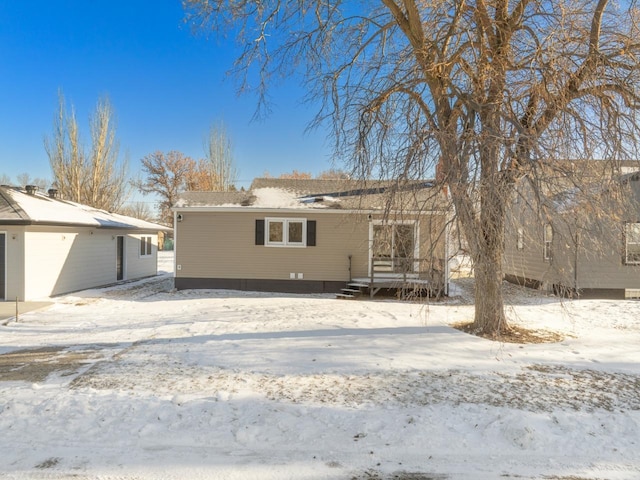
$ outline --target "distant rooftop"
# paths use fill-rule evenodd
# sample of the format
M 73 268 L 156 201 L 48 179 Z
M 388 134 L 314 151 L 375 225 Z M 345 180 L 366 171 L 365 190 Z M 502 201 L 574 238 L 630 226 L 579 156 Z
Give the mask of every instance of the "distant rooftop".
M 434 209 L 438 205 L 442 208 L 445 199 L 442 193 L 431 180 L 415 181 L 401 183 L 389 181 L 358 181 L 341 179 L 335 180 L 258 178 L 254 180 L 248 191 L 234 192 L 203 192 L 191 191 L 180 194 L 174 208 L 234 207 L 276 209 L 333 209 L 356 210 L 382 210 L 393 204 L 393 209 L 413 210 Z

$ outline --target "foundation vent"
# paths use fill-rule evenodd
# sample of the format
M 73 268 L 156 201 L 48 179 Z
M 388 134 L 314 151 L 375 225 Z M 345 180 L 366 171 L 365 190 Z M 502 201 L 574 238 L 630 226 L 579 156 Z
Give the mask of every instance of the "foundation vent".
M 640 289 L 625 289 L 625 299 L 640 299 Z

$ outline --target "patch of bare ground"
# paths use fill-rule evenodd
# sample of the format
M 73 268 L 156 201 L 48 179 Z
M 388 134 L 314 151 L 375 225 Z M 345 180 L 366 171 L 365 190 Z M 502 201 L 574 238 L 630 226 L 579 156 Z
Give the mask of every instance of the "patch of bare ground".
M 448 476 L 437 474 L 431 474 L 415 472 L 397 472 L 392 474 L 384 475 L 378 472 L 371 470 L 369 470 L 359 475 L 351 476 L 351 480 L 444 480 L 448 478 Z
M 549 480 L 606 480 L 599 477 L 595 478 L 596 477 L 591 477 L 571 476 L 545 476 L 542 478 Z
M 0 381 L 20 381 L 36 383 L 45 381 L 50 374 L 57 373 L 62 376 L 68 376 L 78 373 L 79 369 L 93 358 L 101 355 L 95 350 L 67 351 L 61 347 L 46 347 L 44 348 L 18 350 L 0 355 Z
M 545 330 L 532 330 L 517 326 L 511 325 L 508 330 L 498 335 L 488 335 L 480 332 L 474 327 L 472 322 L 453 323 L 452 327 L 469 334 L 475 335 L 490 340 L 505 343 L 525 344 L 556 343 L 561 341 L 565 338 L 559 333 Z

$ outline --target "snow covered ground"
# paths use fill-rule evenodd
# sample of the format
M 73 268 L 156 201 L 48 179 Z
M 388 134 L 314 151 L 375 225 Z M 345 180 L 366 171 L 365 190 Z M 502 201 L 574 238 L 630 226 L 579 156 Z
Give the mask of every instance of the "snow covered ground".
M 162 253 L 163 275 L 142 281 L 55 298 L 51 308 L 22 315 L 19 322 L 0 327 L 0 478 L 13 479 L 476 479 L 639 479 L 640 471 L 640 303 L 597 300 L 565 301 L 508 285 L 509 315 L 521 325 L 563 333 L 563 341 L 549 344 L 500 344 L 462 333 L 449 325 L 472 318 L 469 280 L 458 280 L 453 298 L 427 305 L 389 300 L 342 301 L 327 295 L 302 296 L 226 291 L 172 291 L 171 253 Z

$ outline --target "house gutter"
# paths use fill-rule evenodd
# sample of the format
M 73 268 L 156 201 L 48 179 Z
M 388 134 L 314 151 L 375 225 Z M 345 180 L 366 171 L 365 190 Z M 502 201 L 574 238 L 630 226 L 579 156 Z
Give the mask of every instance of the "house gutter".
M 327 209 L 283 208 L 263 208 L 229 207 L 211 207 L 190 206 L 186 207 L 172 207 L 174 213 L 180 212 L 225 213 L 236 213 L 240 212 L 247 213 L 288 213 L 299 214 L 303 213 L 334 214 L 338 213 L 347 214 L 412 214 L 416 215 L 435 214 L 443 214 L 448 213 L 449 209 L 433 210 L 411 210 L 407 211 L 397 210 L 392 210 L 387 212 L 383 210 L 360 210 L 328 208 Z

